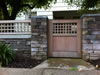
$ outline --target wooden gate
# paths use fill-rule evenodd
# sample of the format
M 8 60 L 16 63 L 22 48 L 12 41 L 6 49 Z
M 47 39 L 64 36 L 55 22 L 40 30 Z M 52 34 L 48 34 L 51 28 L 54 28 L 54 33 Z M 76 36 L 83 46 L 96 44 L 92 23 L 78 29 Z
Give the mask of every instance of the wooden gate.
M 49 38 L 48 36 L 49 40 L 48 38 L 49 44 L 49 52 L 48 50 L 49 57 L 81 57 L 81 40 L 80 42 L 81 38 L 81 27 L 80 20 L 53 20 L 49 21 Z

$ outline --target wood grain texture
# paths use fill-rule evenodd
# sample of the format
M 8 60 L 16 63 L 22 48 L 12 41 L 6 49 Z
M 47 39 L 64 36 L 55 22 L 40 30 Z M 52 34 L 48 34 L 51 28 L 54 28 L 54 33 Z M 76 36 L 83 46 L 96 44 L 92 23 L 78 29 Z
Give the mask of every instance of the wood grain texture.
M 49 46 L 50 47 L 49 51 L 50 49 L 49 53 L 51 57 L 81 57 L 81 21 L 79 20 L 51 20 L 53 21 L 48 24 L 50 24 L 49 27 L 50 30 L 49 35 L 50 35 L 49 40 L 50 38 L 49 43 L 50 43 Z M 54 34 L 53 31 L 53 24 L 55 23 L 77 23 L 77 33 L 75 34 L 60 34 L 62 33 L 58 34 Z
M 77 47 L 77 37 L 65 37 L 62 36 L 58 37 L 53 37 L 53 42 L 52 43 L 53 47 L 53 51 L 63 52 L 72 51 L 76 51 Z

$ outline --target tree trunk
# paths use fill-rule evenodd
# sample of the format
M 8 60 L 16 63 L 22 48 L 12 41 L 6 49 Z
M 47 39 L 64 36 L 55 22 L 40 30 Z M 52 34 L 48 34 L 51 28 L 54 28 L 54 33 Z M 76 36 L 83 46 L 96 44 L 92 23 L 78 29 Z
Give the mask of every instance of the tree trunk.
M 0 7 L 2 12 L 3 18 L 3 20 L 15 20 L 16 18 L 17 13 L 20 11 L 20 6 L 16 7 L 13 6 L 13 9 L 11 15 L 9 15 L 7 8 L 7 6 L 4 0 L 0 0 Z
M 6 4 L 4 0 L 0 0 L 0 6 L 3 13 L 3 16 L 5 20 L 9 19 L 9 16 Z

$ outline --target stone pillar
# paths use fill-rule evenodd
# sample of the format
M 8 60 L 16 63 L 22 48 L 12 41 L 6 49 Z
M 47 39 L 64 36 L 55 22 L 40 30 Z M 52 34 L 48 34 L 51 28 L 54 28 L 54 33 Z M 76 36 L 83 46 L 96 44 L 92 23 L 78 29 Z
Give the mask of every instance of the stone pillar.
M 82 16 L 82 47 L 83 55 L 84 59 L 96 59 L 100 58 L 100 14 L 86 14 Z
M 31 39 L 31 54 L 32 58 L 39 59 L 39 60 L 42 59 L 46 59 L 47 57 L 47 30 L 48 18 L 43 16 L 35 16 L 31 18 L 31 24 L 32 26 L 31 27 L 32 31 L 31 29 L 32 33 L 31 36 L 32 34 Z

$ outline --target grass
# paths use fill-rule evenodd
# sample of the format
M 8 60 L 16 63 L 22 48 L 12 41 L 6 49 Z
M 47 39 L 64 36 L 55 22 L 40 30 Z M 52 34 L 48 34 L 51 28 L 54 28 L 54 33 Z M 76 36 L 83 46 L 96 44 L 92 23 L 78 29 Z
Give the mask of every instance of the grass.
M 68 70 L 75 71 L 79 70 L 78 69 L 77 67 L 72 67 Z

